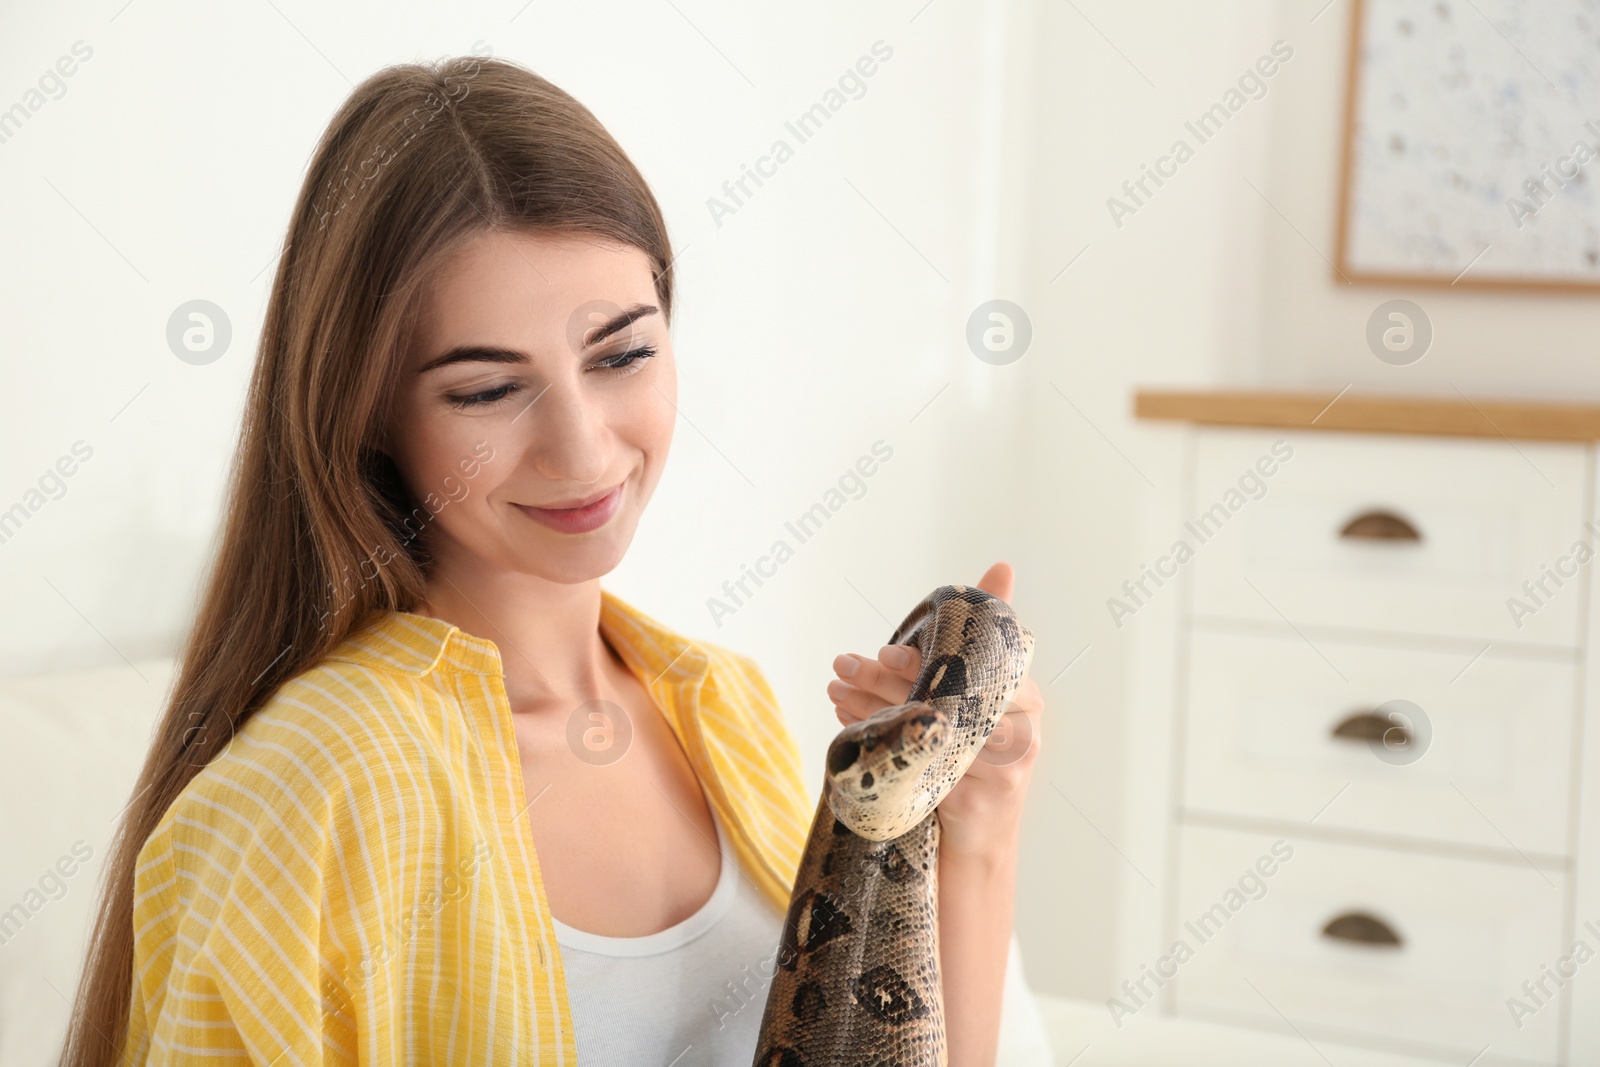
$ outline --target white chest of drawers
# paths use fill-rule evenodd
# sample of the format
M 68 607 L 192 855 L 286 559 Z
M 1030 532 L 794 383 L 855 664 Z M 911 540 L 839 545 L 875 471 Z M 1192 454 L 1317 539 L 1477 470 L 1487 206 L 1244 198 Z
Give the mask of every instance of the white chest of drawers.
M 1114 619 L 1165 604 L 1142 619 L 1137 655 L 1152 666 L 1130 719 L 1129 801 L 1124 822 L 1132 856 L 1160 858 L 1128 875 L 1119 977 L 1130 979 L 1107 1007 L 1114 1015 L 1146 1009 L 1298 1034 L 1310 1044 L 1349 1042 L 1465 1064 L 1600 1064 L 1600 729 L 1588 680 L 1597 657 L 1592 571 L 1600 559 L 1600 524 L 1595 523 L 1596 448 L 1575 408 L 1551 409 L 1548 423 L 1465 402 L 1431 412 L 1444 434 L 1416 434 L 1402 402 L 1389 409 L 1350 397 L 1306 427 L 1326 399 L 1303 406 L 1234 404 L 1225 422 L 1184 430 L 1185 485 L 1157 516 L 1147 544 L 1169 544 L 1109 603 Z M 1141 402 L 1141 414 L 1208 421 L 1202 396 L 1181 411 Z

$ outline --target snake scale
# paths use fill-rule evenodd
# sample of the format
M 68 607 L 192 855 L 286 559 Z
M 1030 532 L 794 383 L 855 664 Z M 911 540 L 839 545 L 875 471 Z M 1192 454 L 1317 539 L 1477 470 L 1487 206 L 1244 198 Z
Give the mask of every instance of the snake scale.
M 880 711 L 841 730 L 828 749 L 823 790 L 798 870 L 760 1030 L 754 1067 L 946 1067 L 946 1049 L 937 916 L 938 805 L 977 756 L 1028 672 L 1035 640 L 1006 602 L 976 587 L 949 585 L 936 588 L 901 622 L 888 643 L 917 646 L 922 664 L 906 703 Z

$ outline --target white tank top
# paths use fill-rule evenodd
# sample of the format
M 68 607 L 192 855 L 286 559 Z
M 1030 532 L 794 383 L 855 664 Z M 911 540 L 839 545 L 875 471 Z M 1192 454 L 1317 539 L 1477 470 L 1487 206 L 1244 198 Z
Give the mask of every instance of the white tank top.
M 719 879 L 709 899 L 698 911 L 668 929 L 640 937 L 609 937 L 578 930 L 552 918 L 561 954 L 580 1067 L 748 1067 L 755 1055 L 758 1033 L 776 960 L 783 917 L 740 871 L 721 821 L 712 808 L 721 858 Z

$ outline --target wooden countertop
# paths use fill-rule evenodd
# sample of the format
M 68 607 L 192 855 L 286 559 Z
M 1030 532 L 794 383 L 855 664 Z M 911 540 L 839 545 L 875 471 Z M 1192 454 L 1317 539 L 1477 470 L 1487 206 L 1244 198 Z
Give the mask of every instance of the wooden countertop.
M 1215 426 L 1300 428 L 1333 431 L 1527 439 L 1557 441 L 1600 441 L 1600 405 L 1482 398 L 1380 395 L 1353 391 L 1285 392 L 1139 389 L 1135 394 L 1134 414 L 1141 419 L 1178 421 Z

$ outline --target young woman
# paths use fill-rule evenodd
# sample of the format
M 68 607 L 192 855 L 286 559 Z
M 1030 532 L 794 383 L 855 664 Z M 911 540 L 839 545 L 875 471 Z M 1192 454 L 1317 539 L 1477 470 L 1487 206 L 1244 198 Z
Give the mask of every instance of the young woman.
M 718 645 L 682 637 L 599 586 L 624 555 L 663 469 L 675 421 L 671 253 L 659 206 L 625 154 L 584 106 L 516 64 L 470 58 L 387 69 L 362 84 L 330 123 L 297 201 L 264 322 L 220 545 L 176 683 L 115 848 L 63 1064 L 223 1061 L 294 1065 L 358 1063 L 749 1064 L 786 904 L 813 808 L 795 741 L 754 661 Z M 942 806 L 941 939 L 952 1064 L 992 1061 L 1010 928 L 1018 817 L 1036 745 L 1017 761 L 977 761 Z M 914 648 L 839 657 L 830 693 L 842 723 L 903 700 L 919 665 Z M 1021 736 L 1036 736 L 1041 699 L 1030 681 L 1010 713 Z M 1011 569 L 998 563 L 982 584 L 1009 598 Z

